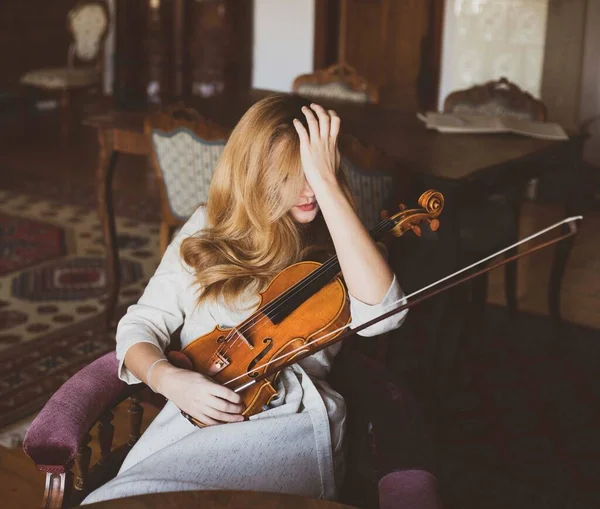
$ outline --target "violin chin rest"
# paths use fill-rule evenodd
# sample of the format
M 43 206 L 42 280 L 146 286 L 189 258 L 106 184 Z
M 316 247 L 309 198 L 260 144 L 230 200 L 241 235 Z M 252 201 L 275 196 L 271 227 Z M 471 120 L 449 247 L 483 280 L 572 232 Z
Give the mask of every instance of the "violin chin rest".
M 170 363 L 179 368 L 192 370 L 193 366 L 192 361 L 188 357 L 188 356 L 183 353 L 179 351 L 172 351 L 168 353 L 167 357 Z

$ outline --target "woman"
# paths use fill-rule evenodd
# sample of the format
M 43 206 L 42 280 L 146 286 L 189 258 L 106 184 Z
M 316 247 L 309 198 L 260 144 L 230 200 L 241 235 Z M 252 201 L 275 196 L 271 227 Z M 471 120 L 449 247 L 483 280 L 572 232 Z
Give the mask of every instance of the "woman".
M 255 311 L 260 293 L 277 273 L 329 241 L 337 254 L 348 291 L 353 324 L 359 324 L 381 314 L 387 306 L 403 297 L 400 286 L 383 256 L 355 213 L 346 181 L 340 171 L 337 141 L 341 119 L 332 111 L 291 96 L 273 95 L 252 106 L 234 129 L 214 173 L 207 205 L 198 209 L 170 245 L 138 304 L 131 306 L 119 324 L 116 339 L 120 378 L 129 383 L 144 382 L 169 401 L 128 455 L 117 477 L 87 497 L 85 503 L 145 493 L 197 489 L 232 489 L 292 493 L 317 498 L 334 498 L 343 474 L 344 400 L 324 381 L 340 345 L 334 345 L 281 372 L 276 385 L 278 394 L 263 412 L 243 421 L 240 395 L 198 373 L 173 366 L 163 357 L 172 333 L 181 326 L 182 347 L 219 326 L 234 327 Z M 367 337 L 399 327 L 405 315 L 394 315 L 358 333 Z M 197 429 L 181 415 L 181 409 L 209 426 Z

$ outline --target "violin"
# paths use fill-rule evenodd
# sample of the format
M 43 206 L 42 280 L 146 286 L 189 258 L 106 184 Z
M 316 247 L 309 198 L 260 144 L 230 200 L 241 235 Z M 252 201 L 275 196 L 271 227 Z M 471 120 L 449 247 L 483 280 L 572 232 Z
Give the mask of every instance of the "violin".
M 379 316 L 361 324 L 351 324 L 348 296 L 339 276 L 340 268 L 336 255 L 323 264 L 315 262 L 302 262 L 292 265 L 277 275 L 262 294 L 258 310 L 238 326 L 229 329 L 217 327 L 211 332 L 195 340 L 180 352 L 172 352 L 169 356 L 173 364 L 196 370 L 240 394 L 246 407 L 242 414 L 247 418 L 264 410 L 277 393 L 274 386 L 277 375 L 281 370 L 378 322 L 412 307 L 442 292 L 508 263 L 562 241 L 578 233 L 577 223 L 583 216 L 574 216 L 562 220 L 412 293 L 389 305 L 389 309 Z M 383 221 L 369 233 L 376 239 L 389 232 L 399 237 L 409 230 L 421 236 L 420 222 L 426 222 L 433 232 L 439 228 L 438 217 L 443 210 L 444 199 L 441 193 L 431 190 L 424 193 L 419 199 L 420 208 L 409 209 L 400 204 L 400 212 L 390 217 L 383 213 Z M 567 229 L 562 235 L 479 270 L 474 269 L 500 255 L 559 227 Z M 203 423 L 182 411 L 183 415 L 196 426 L 204 427 Z M 464 273 L 468 274 L 457 280 L 453 278 Z
M 189 344 L 178 354 L 169 354 L 174 364 L 194 370 L 240 393 L 245 408 L 242 414 L 247 418 L 263 411 L 277 394 L 274 385 L 280 369 L 331 344 L 350 325 L 351 317 L 347 290 L 339 275 L 341 271 L 337 256 L 333 256 L 324 263 L 305 261 L 294 264 L 281 271 L 261 294 L 258 310 L 234 328 L 217 327 Z M 418 199 L 419 208 L 409 209 L 401 203 L 398 213 L 388 217 L 387 212 L 382 213 L 382 220 L 370 233 L 376 241 L 389 232 L 398 237 L 409 231 L 421 236 L 420 223 L 425 222 L 433 232 L 439 228 L 439 218 L 444 206 L 444 196 L 437 191 L 429 190 Z M 183 411 L 185 417 L 196 426 L 203 427 L 203 423 Z

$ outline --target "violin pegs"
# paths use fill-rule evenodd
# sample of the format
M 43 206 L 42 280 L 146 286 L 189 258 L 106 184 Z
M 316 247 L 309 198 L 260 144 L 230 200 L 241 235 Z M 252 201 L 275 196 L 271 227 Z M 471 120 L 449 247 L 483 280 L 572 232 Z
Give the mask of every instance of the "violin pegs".
M 405 204 L 404 203 L 400 203 L 399 206 L 399 210 L 402 211 L 406 210 L 407 208 Z
M 384 220 L 389 218 L 389 212 L 386 210 L 381 210 L 380 214 L 381 220 Z
M 439 220 L 435 219 L 434 219 L 429 222 L 430 229 L 434 232 L 438 230 L 439 226 Z
M 422 233 L 421 229 L 420 227 L 416 225 L 412 225 L 411 228 L 413 232 L 414 232 L 416 236 L 421 237 Z

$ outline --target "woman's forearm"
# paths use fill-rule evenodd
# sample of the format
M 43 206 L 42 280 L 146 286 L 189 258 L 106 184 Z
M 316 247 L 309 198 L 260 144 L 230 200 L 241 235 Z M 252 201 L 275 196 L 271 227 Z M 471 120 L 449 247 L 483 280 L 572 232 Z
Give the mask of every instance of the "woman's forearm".
M 358 217 L 337 183 L 323 181 L 321 185 L 313 187 L 317 201 L 321 209 L 332 238 L 346 284 L 350 293 L 358 299 L 367 304 L 378 304 L 383 299 L 393 280 L 393 274 L 387 262 L 367 230 Z
M 301 112 L 305 115 L 308 131 L 297 118 L 293 121 L 300 140 L 300 154 L 304 173 L 308 183 L 311 187 L 325 219 L 337 253 L 341 269 L 350 294 L 367 305 L 379 304 L 384 298 L 392 283 L 394 276 L 386 261 L 343 193 L 338 181 L 339 152 L 336 148 L 340 125 L 340 119 L 333 110 L 325 111 L 321 105 L 311 104 L 311 108 L 303 107 Z
M 159 359 L 165 359 L 165 355 L 158 347 L 151 343 L 145 342 L 141 342 L 133 345 L 127 350 L 124 360 L 125 366 L 139 379 L 148 384 L 147 376 L 149 368 Z M 164 395 L 161 390 L 161 382 L 167 372 L 176 368 L 168 362 L 158 362 L 153 368 L 151 374 L 150 386 L 155 391 Z

